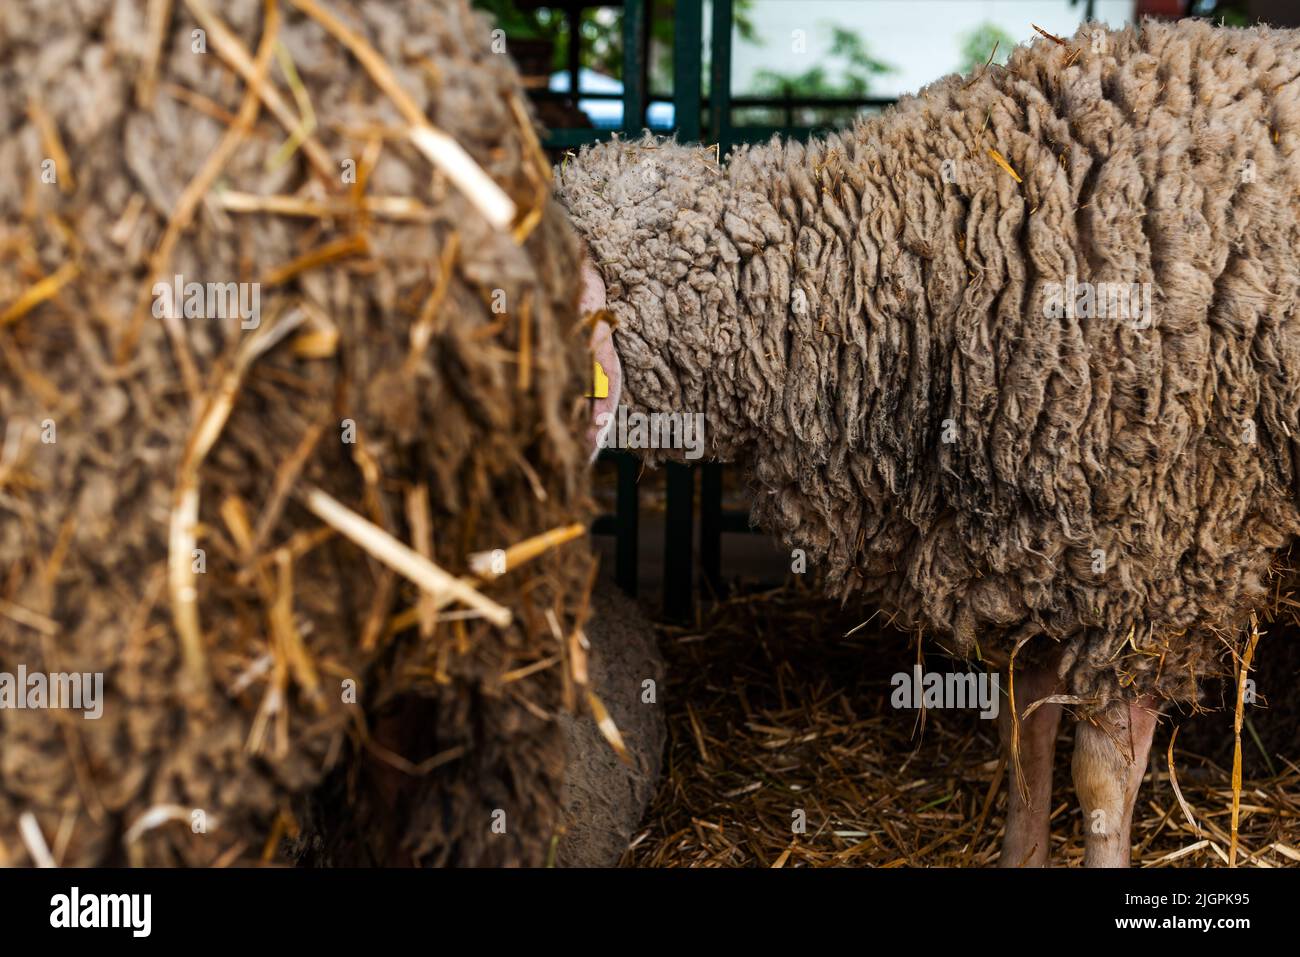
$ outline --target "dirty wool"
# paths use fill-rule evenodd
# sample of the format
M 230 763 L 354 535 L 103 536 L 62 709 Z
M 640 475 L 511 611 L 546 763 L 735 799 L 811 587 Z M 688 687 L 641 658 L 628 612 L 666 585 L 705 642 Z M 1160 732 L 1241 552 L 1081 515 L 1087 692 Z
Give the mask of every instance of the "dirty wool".
M 836 594 L 876 602 L 902 627 L 922 630 L 970 658 L 1028 663 L 1059 645 L 1068 703 L 1083 713 L 1137 693 L 1194 701 L 1198 677 L 1220 671 L 1244 638 L 1252 611 L 1265 604 L 1279 554 L 1298 531 L 1300 318 L 1297 314 L 1300 171 L 1300 31 L 1224 29 L 1186 20 L 1040 39 L 969 77 L 950 76 L 838 135 L 739 148 L 720 166 L 714 151 L 649 138 L 588 148 L 557 173 L 558 191 L 604 280 L 631 409 L 705 413 L 709 455 L 744 462 L 755 492 L 754 520 L 805 551 Z
M 549 178 L 511 61 L 490 51 L 490 26 L 464 2 L 80 2 L 68 5 L 5 0 L 0 15 L 0 405 L 0 671 L 103 676 L 97 721 L 51 709 L 0 709 L 0 863 L 216 865 L 275 859 L 290 838 L 296 855 L 326 862 L 541 864 L 560 827 L 565 734 L 554 717 L 585 702 L 572 648 L 587 606 L 593 562 L 580 535 L 588 509 L 582 430 L 590 362 L 576 307 L 577 243 L 548 196 Z M 513 211 L 501 222 L 410 135 L 426 126 L 424 141 L 455 144 Z M 475 557 L 500 551 L 513 557 L 499 569 Z

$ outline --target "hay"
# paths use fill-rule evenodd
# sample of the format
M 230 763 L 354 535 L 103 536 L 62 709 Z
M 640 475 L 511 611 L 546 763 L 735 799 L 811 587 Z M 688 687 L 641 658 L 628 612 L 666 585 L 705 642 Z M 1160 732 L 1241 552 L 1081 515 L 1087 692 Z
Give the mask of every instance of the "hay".
M 965 711 L 897 711 L 890 706 L 890 677 L 917 662 L 916 638 L 818 596 L 817 588 L 794 585 L 769 592 L 743 595 L 717 605 L 692 628 L 660 626 L 661 644 L 667 662 L 668 744 L 665 780 L 622 864 L 643 867 L 993 866 L 997 863 L 1005 805 L 1006 762 L 998 759 L 997 724 Z M 1297 627 L 1289 614 L 1268 628 L 1261 645 L 1271 646 L 1255 679 L 1268 698 L 1247 711 L 1258 736 L 1248 735 L 1240 799 L 1234 798 L 1232 709 L 1174 716 L 1157 731 L 1156 759 L 1141 791 L 1133 822 L 1134 866 L 1225 867 L 1232 856 L 1234 805 L 1239 813 L 1237 866 L 1295 866 L 1300 860 L 1300 763 L 1295 752 L 1300 713 L 1289 697 L 1300 674 Z M 1084 848 L 1081 816 L 1069 782 L 1068 735 L 1058 745 L 1052 816 L 1054 865 L 1081 866 Z M 1170 743 L 1180 789 L 1200 828 L 1184 816 L 1166 758 Z M 967 666 L 933 653 L 927 642 L 926 669 L 965 670 Z M 806 834 L 792 832 L 798 810 L 806 816 Z M 1226 681 L 1222 690 L 1229 703 L 1237 691 Z
M 563 737 L 552 717 L 564 705 L 561 674 L 541 668 L 507 683 L 503 676 L 546 659 L 581 626 L 592 567 L 586 544 L 557 535 L 527 550 L 528 563 L 487 580 L 474 576 L 471 558 L 582 522 L 589 511 L 580 435 L 588 357 L 576 314 L 576 247 L 537 183 L 547 183 L 511 63 L 488 50 L 489 28 L 462 0 L 386 4 L 91 0 L 68 9 L 15 0 L 0 9 L 0 124 L 9 131 L 0 148 L 0 248 L 0 670 L 104 672 L 103 718 L 52 711 L 0 711 L 0 861 L 67 864 L 225 864 L 273 857 L 286 836 L 307 856 L 411 862 L 541 863 L 559 824 Z M 260 283 L 260 319 L 154 316 L 157 281 Z M 496 835 L 489 814 L 500 809 L 508 828 Z

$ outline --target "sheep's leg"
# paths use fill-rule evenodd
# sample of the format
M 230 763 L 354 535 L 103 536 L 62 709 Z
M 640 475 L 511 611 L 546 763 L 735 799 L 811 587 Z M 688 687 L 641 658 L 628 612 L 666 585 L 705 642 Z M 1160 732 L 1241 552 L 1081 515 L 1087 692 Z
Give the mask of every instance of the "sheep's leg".
M 1026 787 L 1022 793 L 1012 751 L 1013 726 L 1010 706 L 1004 701 L 999 713 L 999 735 L 1004 753 L 1008 758 L 1008 806 L 1005 831 L 999 864 L 1003 867 L 1042 867 L 1048 864 L 1050 837 L 1049 819 L 1054 751 L 1061 713 L 1060 704 L 1043 704 L 1026 717 L 1024 712 L 1034 702 L 1053 693 L 1058 678 L 1051 668 L 1027 669 L 1016 668 L 1014 675 L 1014 688 L 1019 724 L 1019 767 Z M 1009 688 L 1005 673 L 1001 684 Z
M 1130 829 L 1136 797 L 1146 770 L 1158 712 L 1153 698 L 1145 697 L 1131 703 L 1117 702 L 1103 711 L 1096 723 L 1081 720 L 1077 727 L 1073 764 L 1075 789 L 1084 815 L 1085 850 L 1084 865 L 1088 867 L 1128 867 L 1130 859 Z

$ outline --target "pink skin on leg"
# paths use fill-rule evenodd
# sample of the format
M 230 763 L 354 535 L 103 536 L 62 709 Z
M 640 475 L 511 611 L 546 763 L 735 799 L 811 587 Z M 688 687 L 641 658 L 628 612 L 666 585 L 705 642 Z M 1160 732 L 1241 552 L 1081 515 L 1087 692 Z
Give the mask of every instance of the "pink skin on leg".
M 1008 762 L 1008 805 L 1005 832 L 999 862 L 1000 867 L 1044 867 L 1048 865 L 1050 846 L 1050 808 L 1054 751 L 1062 707 L 1056 704 L 1039 705 L 1027 718 L 1024 713 L 1035 702 L 1054 693 L 1057 681 L 1055 670 L 1048 668 L 1028 669 L 1016 668 L 1014 686 L 1019 725 L 1019 762 L 1025 785 L 1023 793 L 1011 753 L 1012 733 L 1011 709 L 1005 699 L 998 716 L 1000 741 Z M 1005 672 L 1002 676 L 1002 687 L 1009 687 Z
M 1147 767 L 1149 753 L 1158 716 L 1158 706 L 1153 698 L 1145 696 L 1131 703 L 1117 702 L 1105 709 L 1096 722 L 1081 721 L 1077 726 L 1073 766 L 1075 789 L 1084 815 L 1085 855 L 1085 867 L 1129 867 L 1131 853 L 1130 830 L 1136 798 Z
M 609 380 L 608 397 L 592 400 L 591 420 L 586 437 L 589 458 L 594 461 L 600 450 L 602 434 L 617 412 L 622 382 L 621 364 L 614 346 L 611 328 L 607 322 L 599 321 L 592 332 L 591 345 L 595 360 L 599 362 Z M 584 253 L 581 269 L 582 289 L 579 302 L 580 310 L 584 315 L 606 308 L 605 286 L 597 270 Z

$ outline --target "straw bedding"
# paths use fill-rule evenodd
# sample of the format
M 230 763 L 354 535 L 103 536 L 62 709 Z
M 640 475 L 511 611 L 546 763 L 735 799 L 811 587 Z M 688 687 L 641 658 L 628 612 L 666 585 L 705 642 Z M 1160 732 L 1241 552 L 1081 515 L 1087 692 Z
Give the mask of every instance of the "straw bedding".
M 382 764 L 386 799 L 345 809 L 391 862 L 541 863 L 560 823 L 564 738 L 554 714 L 582 704 L 573 636 L 585 616 L 593 561 L 574 530 L 552 536 L 497 578 L 470 557 L 583 521 L 589 505 L 580 435 L 589 360 L 576 312 L 574 238 L 547 198 L 548 171 L 532 137 L 514 68 L 488 50 L 489 27 L 461 1 L 376 3 L 138 2 L 5 0 L 0 22 L 0 186 L 0 669 L 104 672 L 103 718 L 53 711 L 0 711 L 0 860 L 23 864 L 47 850 L 58 863 L 226 863 L 274 854 L 276 838 L 317 821 L 296 803 L 333 767 L 344 769 L 342 795 Z M 259 282 L 261 317 L 255 328 L 236 317 L 157 318 L 153 283 L 178 275 L 197 282 Z M 503 190 L 517 213 L 501 230 L 488 224 L 481 204 L 410 143 L 411 104 Z M 340 533 L 349 516 L 409 546 L 437 586 L 421 594 L 377 557 L 393 548 Z
M 995 867 L 1006 814 L 1008 762 L 999 756 L 996 726 L 969 709 L 898 710 L 891 706 L 892 676 L 919 663 L 927 670 L 948 670 L 955 662 L 918 645 L 915 637 L 871 621 L 802 583 L 739 595 L 710 608 L 692 627 L 664 626 L 659 630 L 667 666 L 668 747 L 665 779 L 623 862 L 639 867 Z M 1300 766 L 1296 760 L 1300 713 L 1291 694 L 1300 676 L 1294 597 L 1285 595 L 1276 620 L 1262 624 L 1257 670 L 1250 671 L 1261 696 L 1245 709 L 1239 756 L 1234 761 L 1233 681 L 1207 683 L 1211 696 L 1223 695 L 1226 710 L 1186 715 L 1171 707 L 1172 720 L 1161 723 L 1132 821 L 1134 867 L 1224 867 L 1234 856 L 1238 867 L 1296 867 L 1300 862 Z M 1052 800 L 1052 860 L 1060 866 L 1081 867 L 1088 820 L 1071 789 L 1069 774 L 1057 772 Z M 1234 842 L 1233 800 L 1241 809 Z
M 1232 30 L 1190 20 L 1059 38 L 1042 38 L 972 77 L 947 77 L 843 134 L 739 149 L 720 167 L 713 151 L 649 139 L 587 148 L 558 172 L 558 192 L 605 279 L 629 405 L 637 412 L 705 412 L 712 454 L 745 461 L 756 492 L 753 519 L 807 554 L 834 593 L 878 602 L 902 627 L 924 629 L 972 658 L 1025 664 L 1059 641 L 1068 702 L 1082 714 L 1140 692 L 1184 701 L 1244 641 L 1249 614 L 1266 600 L 1273 556 L 1298 532 L 1296 439 L 1300 437 L 1299 229 L 1300 32 L 1268 29 Z M 1050 308 L 1054 283 L 1150 284 L 1150 316 L 1094 318 Z

